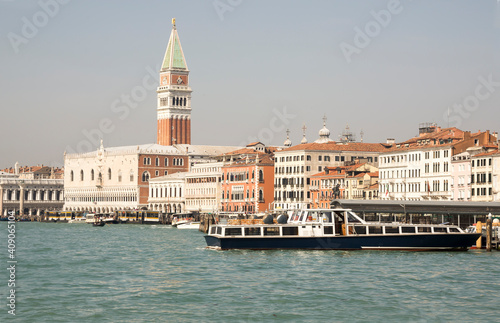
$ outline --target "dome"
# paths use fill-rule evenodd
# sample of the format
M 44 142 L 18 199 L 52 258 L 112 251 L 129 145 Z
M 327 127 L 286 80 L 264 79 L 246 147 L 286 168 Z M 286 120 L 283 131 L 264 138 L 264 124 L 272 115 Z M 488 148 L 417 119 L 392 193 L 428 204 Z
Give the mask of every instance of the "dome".
M 289 133 L 290 133 L 289 129 L 286 130 L 287 135 L 287 139 L 285 140 L 284 145 L 286 147 L 291 147 L 292 145 L 292 143 L 289 137 Z
M 323 117 L 323 127 L 319 132 L 319 139 L 314 142 L 318 143 L 326 143 L 330 141 L 329 136 L 330 136 L 330 132 L 326 127 L 326 117 L 327 116 Z
M 330 131 L 326 128 L 325 124 L 322 129 L 319 132 L 319 136 L 322 137 L 329 137 L 330 135 Z

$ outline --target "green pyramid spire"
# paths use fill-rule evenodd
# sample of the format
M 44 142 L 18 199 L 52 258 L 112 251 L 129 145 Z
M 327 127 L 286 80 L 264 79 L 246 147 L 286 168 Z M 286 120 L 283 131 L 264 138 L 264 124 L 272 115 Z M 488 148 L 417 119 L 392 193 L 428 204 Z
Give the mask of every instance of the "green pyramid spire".
M 174 69 L 178 69 L 187 70 L 187 66 L 182 49 L 176 27 L 175 22 L 175 18 L 171 20 L 173 26 L 169 41 L 163 62 L 162 66 L 162 70 Z

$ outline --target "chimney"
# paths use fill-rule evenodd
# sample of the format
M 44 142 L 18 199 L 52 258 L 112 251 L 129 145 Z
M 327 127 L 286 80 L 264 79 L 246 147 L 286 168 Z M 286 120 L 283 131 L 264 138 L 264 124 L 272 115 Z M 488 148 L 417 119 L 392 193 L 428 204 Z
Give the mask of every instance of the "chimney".
M 386 143 L 389 144 L 395 144 L 395 139 L 393 138 L 387 138 L 387 139 Z

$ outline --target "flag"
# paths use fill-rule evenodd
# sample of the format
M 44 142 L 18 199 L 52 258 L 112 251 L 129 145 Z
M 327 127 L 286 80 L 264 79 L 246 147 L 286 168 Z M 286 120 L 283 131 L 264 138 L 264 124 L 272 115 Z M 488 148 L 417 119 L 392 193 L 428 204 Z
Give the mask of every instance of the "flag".
M 386 187 L 386 196 L 388 196 L 389 192 L 389 186 L 387 182 Z

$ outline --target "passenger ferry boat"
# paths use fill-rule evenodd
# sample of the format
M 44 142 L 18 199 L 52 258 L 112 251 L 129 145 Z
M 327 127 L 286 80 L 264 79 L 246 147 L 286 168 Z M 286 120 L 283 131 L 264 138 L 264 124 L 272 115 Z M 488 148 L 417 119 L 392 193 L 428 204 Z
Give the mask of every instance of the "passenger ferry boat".
M 208 248 L 227 250 L 228 249 L 327 249 L 350 250 L 404 250 L 419 251 L 426 250 L 430 251 L 439 250 L 466 250 L 475 243 L 481 233 L 468 233 L 457 226 L 440 224 L 419 224 L 366 222 L 349 209 L 303 209 L 279 216 L 277 220 L 270 224 L 259 223 L 255 220 L 243 220 L 239 223 L 219 224 L 212 226 L 205 238 Z

